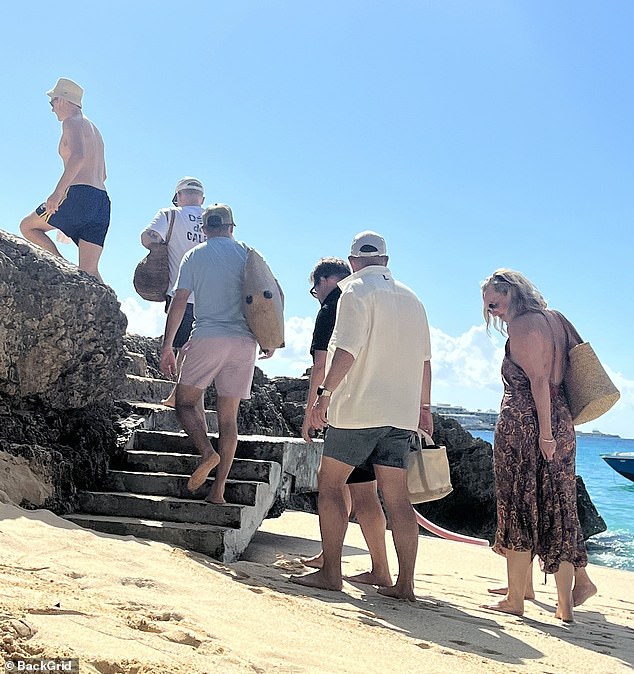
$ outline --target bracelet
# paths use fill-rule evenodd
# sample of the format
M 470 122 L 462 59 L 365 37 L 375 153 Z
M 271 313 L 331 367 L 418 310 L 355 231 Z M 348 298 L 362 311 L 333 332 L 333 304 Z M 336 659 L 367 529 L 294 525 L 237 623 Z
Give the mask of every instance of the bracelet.
M 551 444 L 549 443 L 554 443 L 557 441 L 553 438 L 549 439 L 546 439 L 540 436 L 539 440 L 540 439 L 542 441 Z
M 423 404 L 420 406 L 424 409 L 430 409 L 431 407 L 431 405 L 429 404 Z

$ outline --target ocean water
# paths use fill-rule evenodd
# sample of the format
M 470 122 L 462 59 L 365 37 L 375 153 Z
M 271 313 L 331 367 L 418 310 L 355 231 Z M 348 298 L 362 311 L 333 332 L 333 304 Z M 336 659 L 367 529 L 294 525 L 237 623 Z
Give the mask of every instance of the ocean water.
M 618 474 L 601 458 L 601 454 L 609 454 L 617 452 L 634 452 L 634 440 L 630 439 L 590 436 L 577 436 L 577 474 L 582 477 L 595 507 L 606 522 L 607 531 L 592 537 L 587 542 L 589 559 L 591 563 L 627 570 L 634 571 L 634 483 Z M 481 438 L 493 444 L 493 432 L 483 431 L 470 431 Z

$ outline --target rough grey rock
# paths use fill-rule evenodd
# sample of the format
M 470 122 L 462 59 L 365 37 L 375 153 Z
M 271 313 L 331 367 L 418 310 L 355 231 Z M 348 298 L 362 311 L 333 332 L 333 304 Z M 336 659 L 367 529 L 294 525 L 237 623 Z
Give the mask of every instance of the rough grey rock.
M 14 398 L 38 397 L 44 404 L 54 409 L 77 409 L 112 399 L 125 375 L 126 363 L 123 341 L 127 320 L 112 289 L 65 261 L 55 257 L 10 234 L 0 231 L 0 391 Z

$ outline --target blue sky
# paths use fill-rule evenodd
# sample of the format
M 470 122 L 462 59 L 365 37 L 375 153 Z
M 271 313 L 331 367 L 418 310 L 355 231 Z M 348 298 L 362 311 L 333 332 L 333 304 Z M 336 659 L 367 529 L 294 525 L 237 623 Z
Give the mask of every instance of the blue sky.
M 233 206 L 238 236 L 263 252 L 286 291 L 288 347 L 263 366 L 269 374 L 301 374 L 309 363 L 308 345 L 317 303 L 308 295 L 308 274 L 321 255 L 346 256 L 355 233 L 372 228 L 387 238 L 393 273 L 417 292 L 427 308 L 433 335 L 434 400 L 485 409 L 498 407 L 501 391 L 499 370 L 503 341 L 483 332 L 479 283 L 498 266 L 517 268 L 536 282 L 554 308 L 564 311 L 593 345 L 623 392 L 618 407 L 590 426 L 634 438 L 633 280 L 632 271 L 634 204 L 634 80 L 633 5 L 629 0 L 572 2 L 447 0 L 302 2 L 279 0 L 160 2 L 64 3 L 63 7 L 37 0 L 27 5 L 12 3 L 3 11 L 3 101 L 0 112 L 5 148 L 0 170 L 0 229 L 17 234 L 20 219 L 50 194 L 62 170 L 57 150 L 60 128 L 44 94 L 63 75 L 84 86 L 84 112 L 99 126 L 105 141 L 113 219 L 101 263 L 102 276 L 115 290 L 135 332 L 154 335 L 163 332 L 161 308 L 137 298 L 130 283 L 134 266 L 143 254 L 138 235 L 159 208 L 168 206 L 177 179 L 193 174 L 205 183 L 208 203 L 223 201 Z M 74 246 L 63 246 L 63 254 L 76 261 Z

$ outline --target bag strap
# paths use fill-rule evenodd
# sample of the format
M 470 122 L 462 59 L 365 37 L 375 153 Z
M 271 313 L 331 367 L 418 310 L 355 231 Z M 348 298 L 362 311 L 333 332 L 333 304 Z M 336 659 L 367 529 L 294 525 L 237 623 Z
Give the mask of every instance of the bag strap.
M 577 341 L 577 344 L 581 344 L 585 341 L 583 340 L 574 326 L 560 311 L 552 310 L 553 313 L 558 316 L 563 324 L 566 336 L 567 348 L 568 352 L 570 349 L 570 335 Z
M 172 232 L 176 213 L 176 209 L 171 209 L 166 209 L 166 217 L 169 223 L 167 235 L 165 241 L 165 245 L 169 242 Z M 169 211 L 169 216 L 167 215 Z

